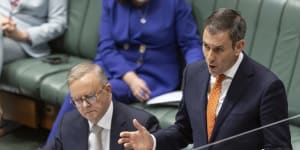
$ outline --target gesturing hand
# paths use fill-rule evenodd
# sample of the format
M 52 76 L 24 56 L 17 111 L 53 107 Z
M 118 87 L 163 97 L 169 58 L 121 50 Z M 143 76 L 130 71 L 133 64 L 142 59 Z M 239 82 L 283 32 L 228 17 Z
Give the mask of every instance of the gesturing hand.
M 131 148 L 135 150 L 152 150 L 153 148 L 153 140 L 150 134 L 145 127 L 140 124 L 135 118 L 133 121 L 133 124 L 137 130 L 138 131 L 131 131 L 133 132 L 125 131 L 121 132 L 120 134 L 120 138 L 118 141 L 119 144 L 123 144 L 125 148 Z

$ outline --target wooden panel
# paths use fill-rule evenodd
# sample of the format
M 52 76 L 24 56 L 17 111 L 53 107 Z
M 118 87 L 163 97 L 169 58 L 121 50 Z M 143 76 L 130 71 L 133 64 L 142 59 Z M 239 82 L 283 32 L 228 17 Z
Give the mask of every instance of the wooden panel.
M 54 106 L 49 104 L 45 104 L 44 106 L 43 104 L 42 110 L 41 123 L 41 127 L 47 129 L 51 129 L 54 122 L 58 113 L 59 108 L 58 108 Z
M 29 98 L 22 96 L 16 95 L 9 93 L 1 91 L 0 94 L 0 103 L 2 106 L 4 113 L 4 119 L 11 120 L 21 124 L 24 125 L 34 128 L 37 128 L 38 126 L 38 119 L 36 113 L 37 111 L 35 101 Z

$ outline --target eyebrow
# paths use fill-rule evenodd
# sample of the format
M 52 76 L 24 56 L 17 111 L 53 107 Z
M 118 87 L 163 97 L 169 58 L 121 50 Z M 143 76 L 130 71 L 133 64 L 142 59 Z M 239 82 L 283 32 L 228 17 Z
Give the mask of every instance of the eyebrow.
M 213 49 L 224 49 L 224 46 L 217 46 Z
M 75 99 L 80 99 L 90 97 L 96 95 L 94 94 L 85 94 L 85 95 L 78 97 L 71 97 L 71 99 L 75 100 L 73 99 L 77 100 Z
M 224 48 L 224 45 L 217 45 L 219 46 L 214 46 L 213 49 L 220 48 Z M 209 47 L 211 47 L 209 44 L 203 41 L 203 45 L 205 45 Z

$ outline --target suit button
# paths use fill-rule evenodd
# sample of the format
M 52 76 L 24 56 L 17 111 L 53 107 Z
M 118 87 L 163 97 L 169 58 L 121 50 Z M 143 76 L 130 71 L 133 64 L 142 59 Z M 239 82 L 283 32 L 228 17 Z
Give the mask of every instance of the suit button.
M 146 49 L 146 45 L 142 44 L 141 46 L 140 44 L 139 51 L 141 54 L 145 53 Z
M 123 49 L 126 50 L 128 50 L 130 46 L 128 45 L 130 44 L 126 43 L 123 45 Z

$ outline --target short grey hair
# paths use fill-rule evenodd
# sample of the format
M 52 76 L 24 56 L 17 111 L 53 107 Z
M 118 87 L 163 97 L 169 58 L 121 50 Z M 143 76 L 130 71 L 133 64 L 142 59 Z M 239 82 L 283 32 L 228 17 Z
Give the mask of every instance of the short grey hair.
M 104 72 L 101 67 L 96 64 L 94 64 L 90 62 L 83 62 L 85 63 L 81 63 L 73 67 L 69 72 L 67 78 L 68 85 L 70 86 L 70 84 L 79 79 L 88 73 L 90 73 L 94 71 L 98 76 L 100 80 L 103 85 L 107 83 L 108 81 L 106 76 Z

